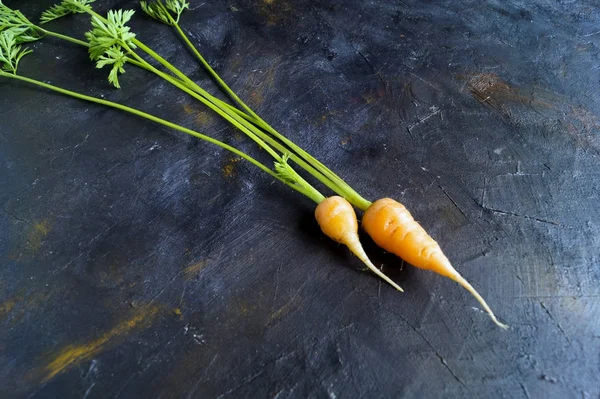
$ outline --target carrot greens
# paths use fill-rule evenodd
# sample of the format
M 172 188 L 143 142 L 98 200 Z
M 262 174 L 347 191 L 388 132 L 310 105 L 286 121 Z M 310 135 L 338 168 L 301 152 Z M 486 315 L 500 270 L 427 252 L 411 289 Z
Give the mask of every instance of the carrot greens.
M 336 188 L 332 190 L 343 196 L 360 209 L 366 210 L 371 203 L 363 198 L 342 179 L 327 167 L 300 147 L 272 127 L 258 115 L 237 96 L 210 65 L 192 43 L 179 24 L 180 15 L 185 9 L 189 8 L 189 4 L 184 0 L 167 0 L 165 4 L 160 0 L 150 2 L 142 1 L 140 3 L 143 11 L 150 16 L 160 22 L 170 26 L 174 27 L 177 33 L 191 52 L 193 53 L 200 63 L 229 97 L 241 107 L 248 115 L 252 117 L 252 122 L 282 142 L 290 149 L 302 158 L 306 163 L 332 182 Z M 299 165 L 306 168 L 305 163 Z M 177 14 L 174 18 L 171 13 Z
M 6 30 L 0 36 L 0 61 L 2 64 L 2 71 L 15 74 L 17 70 L 19 62 L 24 56 L 31 53 L 32 51 L 28 49 L 24 49 L 21 45 L 17 45 L 17 40 L 15 37 L 14 31 Z
M 64 0 L 58 7 L 62 5 L 65 10 L 77 9 L 91 15 L 93 29 L 85 35 L 89 43 L 90 58 L 96 62 L 97 67 L 111 66 L 109 82 L 119 88 L 118 74 L 124 73 L 124 66 L 127 62 L 134 63 L 156 74 L 157 70 L 139 56 L 134 50 L 139 49 L 167 69 L 168 73 L 177 78 L 186 86 L 204 99 L 196 98 L 233 124 L 248 135 L 248 130 L 254 134 L 250 138 L 258 137 L 263 141 L 282 152 L 288 152 L 291 160 L 333 191 L 343 196 L 360 209 L 365 210 L 370 204 L 337 175 L 301 148 L 271 127 L 253 111 L 233 92 L 210 66 L 192 44 L 179 26 L 178 21 L 181 14 L 190 4 L 183 0 L 170 0 L 163 4 L 162 2 L 141 3 L 142 8 L 151 17 L 161 22 L 175 27 L 182 38 L 191 49 L 202 64 L 225 91 L 242 109 L 237 108 L 211 95 L 148 46 L 141 42 L 125 25 L 133 15 L 133 11 L 109 11 L 106 18 L 94 12 L 90 5 L 91 1 Z M 172 84 L 176 83 L 172 80 L 168 80 Z
M 12 10 L 0 2 L 0 30 L 10 30 L 17 43 L 31 42 L 50 36 L 86 47 L 97 68 L 109 67 L 108 81 L 117 88 L 122 88 L 118 77 L 125 72 L 125 65 L 130 64 L 153 73 L 202 103 L 249 137 L 268 153 L 277 162 L 283 162 L 282 155 L 311 175 L 331 190 L 345 198 L 357 207 L 363 210 L 367 209 L 371 203 L 361 196 L 342 179 L 323 164 L 268 124 L 238 97 L 212 68 L 192 43 L 179 25 L 180 15 L 190 6 L 186 0 L 173 0 L 145 2 L 140 3 L 143 11 L 156 20 L 173 27 L 186 45 L 237 107 L 212 95 L 193 81 L 163 57 L 139 40 L 127 25 L 134 14 L 134 10 L 109 10 L 105 18 L 92 9 L 93 0 L 64 0 L 43 13 L 40 22 L 46 24 L 68 15 L 85 13 L 90 14 L 92 29 L 85 34 L 85 41 L 47 29 L 32 22 L 17 10 Z M 138 54 L 140 50 L 166 70 L 160 70 Z
M 84 13 L 86 9 L 91 9 L 90 4 L 96 0 L 74 0 L 70 3 L 68 2 L 64 2 L 55 5 L 43 12 L 40 19 L 41 23 L 46 23 L 56 19 L 61 18 L 67 15 L 71 14 L 80 13 Z
M 18 35 L 20 31 L 10 28 L 0 31 L 0 77 L 21 81 L 72 97 L 106 106 L 132 114 L 174 129 L 198 138 L 218 146 L 235 154 L 248 161 L 276 179 L 318 203 L 324 201 L 324 196 L 308 183 L 287 163 L 287 156 L 277 156 L 273 170 L 258 161 L 240 150 L 216 139 L 156 116 L 125 105 L 80 93 L 53 85 L 34 79 L 19 75 L 18 71 L 19 61 L 25 56 L 32 53 L 32 50 L 22 47 Z

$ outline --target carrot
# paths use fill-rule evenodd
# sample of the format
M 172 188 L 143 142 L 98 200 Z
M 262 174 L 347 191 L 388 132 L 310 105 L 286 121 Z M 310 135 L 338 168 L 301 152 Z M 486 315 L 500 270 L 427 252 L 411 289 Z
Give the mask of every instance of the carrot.
M 404 205 L 390 198 L 384 198 L 374 202 L 365 212 L 362 222 L 362 227 L 380 247 L 400 257 L 414 266 L 423 269 L 432 271 L 449 278 L 461 285 L 475 297 L 487 312 L 494 322 L 499 326 L 506 329 L 508 326 L 498 321 L 495 315 L 485 301 L 477 292 L 453 267 L 435 240 L 426 233 L 419 223 L 415 221 Z
M 315 210 L 315 217 L 324 234 L 339 243 L 346 245 L 354 255 L 356 255 L 368 268 L 399 291 L 403 292 L 403 289 L 400 287 L 387 276 L 374 266 L 365 253 L 359 240 L 358 231 L 358 224 L 355 212 L 351 204 L 345 199 L 339 196 L 331 196 L 319 203 Z

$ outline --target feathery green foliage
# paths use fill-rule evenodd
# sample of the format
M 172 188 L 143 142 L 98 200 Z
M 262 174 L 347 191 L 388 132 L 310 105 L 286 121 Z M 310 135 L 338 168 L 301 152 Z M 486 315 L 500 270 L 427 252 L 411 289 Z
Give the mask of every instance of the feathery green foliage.
M 0 32 L 0 62 L 2 70 L 16 75 L 20 59 L 33 51 L 23 47 L 17 43 L 17 37 L 18 37 L 12 29 L 8 29 Z
M 164 5 L 161 0 L 157 0 L 152 2 L 142 1 L 140 2 L 140 6 L 145 13 L 158 21 L 171 26 L 179 22 L 180 17 L 184 10 L 189 9 L 189 3 L 184 0 L 166 0 Z M 169 13 L 169 11 L 175 13 L 177 17 L 173 18 Z
M 118 79 L 118 74 L 125 73 L 124 66 L 127 61 L 126 52 L 136 48 L 136 45 L 132 42 L 136 35 L 126 25 L 136 11 L 131 10 L 123 11 L 124 10 L 112 11 L 108 12 L 106 20 L 102 20 L 97 15 L 92 15 L 91 21 L 93 29 L 85 34 L 89 44 L 89 54 L 91 59 L 96 62 L 96 68 L 102 68 L 108 65 L 113 65 L 108 80 L 112 84 L 117 88 L 121 88 Z
M 281 157 L 281 161 L 275 162 L 274 163 L 275 170 L 278 177 L 287 182 L 291 184 L 294 184 L 298 182 L 298 175 L 288 163 L 289 158 L 289 154 L 285 154 Z
M 167 14 L 167 12 L 159 3 L 155 2 L 151 2 L 141 1 L 140 5 L 144 13 L 156 20 L 163 23 L 167 25 L 172 25 Z
M 14 38 L 18 44 L 21 43 L 39 40 L 43 35 L 37 31 L 35 25 L 24 16 L 20 11 L 11 9 L 0 1 L 0 32 L 5 31 L 10 29 L 13 33 Z
M 95 0 L 65 0 L 60 3 L 53 6 L 49 9 L 42 13 L 40 20 L 41 23 L 44 24 L 56 19 L 72 14 L 79 13 L 86 13 L 85 9 L 91 10 L 91 3 L 95 2 Z
M 124 10 L 112 11 L 108 12 L 105 22 L 93 14 L 91 21 L 92 25 L 92 30 L 86 33 L 85 35 L 89 42 L 90 46 L 89 53 L 92 60 L 96 61 L 110 48 L 114 46 L 127 46 L 132 49 L 136 48 L 132 41 L 136 35 L 130 31 L 130 29 L 126 24 L 131 18 L 136 11 L 131 10 L 123 11 Z
M 184 10 L 189 9 L 189 3 L 185 0 L 166 0 L 166 8 L 177 14 L 176 22 L 177 21 L 178 22 L 181 14 Z
M 121 49 L 121 48 L 117 46 L 113 46 L 106 51 L 98 60 L 96 64 L 96 68 L 102 68 L 107 65 L 112 65 L 112 68 L 109 74 L 108 81 L 112 84 L 117 88 L 121 88 L 118 79 L 118 73 L 122 74 L 125 73 L 124 66 L 128 60 L 128 59 Z

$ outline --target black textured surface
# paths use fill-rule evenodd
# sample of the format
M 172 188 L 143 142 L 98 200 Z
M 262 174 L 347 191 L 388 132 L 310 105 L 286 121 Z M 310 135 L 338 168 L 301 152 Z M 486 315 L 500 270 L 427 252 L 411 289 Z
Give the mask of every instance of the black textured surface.
M 600 226 L 599 195 L 600 112 L 598 82 L 600 15 L 596 1 L 349 1 L 233 0 L 217 2 L 195 2 L 180 22 L 218 72 L 270 122 L 338 172 L 369 199 L 391 196 L 403 202 L 442 246 L 459 271 L 469 279 L 511 329 L 501 332 L 479 309 L 474 299 L 457 285 L 433 274 L 405 267 L 367 242 L 367 251 L 407 292 L 401 295 L 371 275 L 358 271 L 359 262 L 320 234 L 312 215 L 314 204 L 220 150 L 138 118 L 6 80 L 0 82 L 0 396 L 41 398 L 160 397 L 237 398 L 455 397 L 598 398 L 600 363 Z M 225 139 L 267 160 L 266 156 L 200 106 L 144 72 L 128 67 L 119 92 L 107 85 L 104 71 L 95 70 L 80 47 L 50 39 L 34 44 L 35 55 L 24 59 L 20 73 L 80 91 L 124 102 Z M 139 37 L 204 85 L 212 84 L 168 29 L 137 14 L 133 26 Z M 50 24 L 55 31 L 79 35 L 88 27 L 85 16 Z M 52 2 L 5 2 L 34 17 Z M 133 2 L 97 1 L 96 10 L 135 6 Z

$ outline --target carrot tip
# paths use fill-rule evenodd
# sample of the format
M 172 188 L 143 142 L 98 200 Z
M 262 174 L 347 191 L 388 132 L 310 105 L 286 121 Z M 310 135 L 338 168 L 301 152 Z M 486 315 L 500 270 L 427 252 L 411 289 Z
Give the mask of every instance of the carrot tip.
M 456 271 L 453 268 L 454 272 L 448 276 L 463 287 L 476 298 L 478 302 L 482 305 L 485 311 L 496 325 L 506 330 L 509 326 L 499 321 L 498 320 L 493 312 L 481 295 L 475 290 L 469 282 Z
M 496 325 L 505 330 L 508 330 L 510 327 L 506 324 L 502 323 L 497 320 L 493 320 Z
M 382 279 L 388 283 L 401 293 L 405 291 L 397 284 L 381 271 L 373 265 L 364 251 L 358 240 L 355 242 L 351 242 L 347 244 L 348 248 L 374 273 Z
M 391 285 L 400 292 L 404 292 L 404 290 L 386 275 L 376 267 L 375 267 L 366 254 L 358 238 L 358 234 L 346 240 L 345 245 L 349 248 L 351 252 L 359 258 L 368 268 L 370 270 L 382 279 Z

